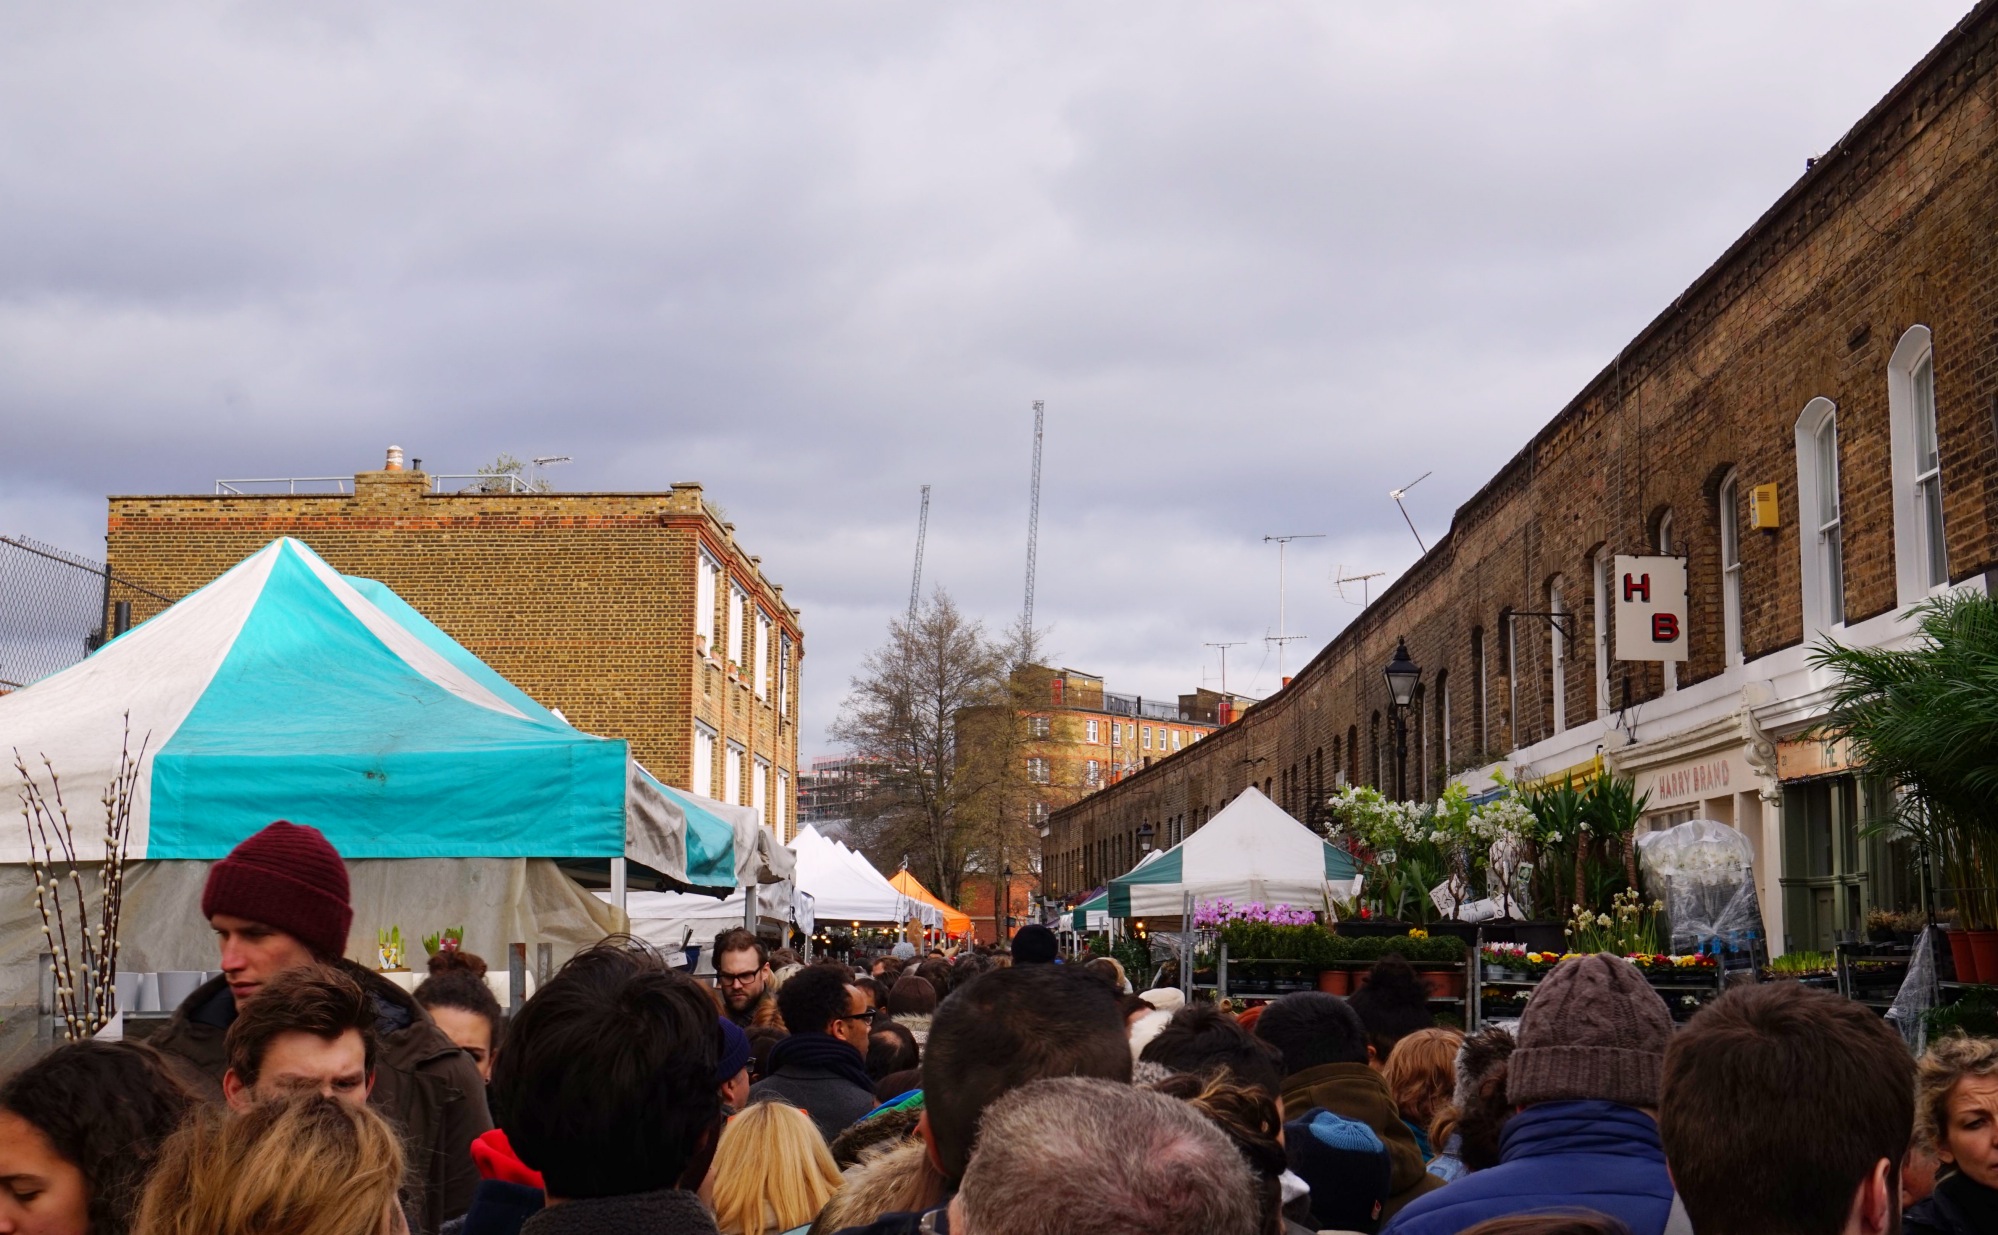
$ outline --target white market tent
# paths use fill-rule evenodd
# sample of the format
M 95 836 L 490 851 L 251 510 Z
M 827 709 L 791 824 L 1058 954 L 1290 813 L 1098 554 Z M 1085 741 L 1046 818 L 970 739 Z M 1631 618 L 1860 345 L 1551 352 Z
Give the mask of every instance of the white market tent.
M 820 921 L 904 924 L 913 917 L 928 926 L 941 928 L 944 914 L 934 906 L 898 890 L 861 855 L 807 825 L 794 839 L 791 847 L 797 852 L 795 882 L 799 890 L 812 896 L 816 916 Z
M 723 899 L 696 893 L 637 891 L 629 893 L 627 904 L 631 934 L 670 955 L 689 945 L 700 949 L 698 964 L 712 968 L 711 945 L 717 936 L 727 930 L 748 925 L 746 889 L 739 888 Z M 814 898 L 788 881 L 757 888 L 757 917 L 762 920 L 793 925 L 809 936 L 815 928 Z M 600 890 L 595 895 L 608 902 L 610 891 Z
M 1196 904 L 1225 899 L 1237 903 L 1281 904 L 1320 912 L 1330 911 L 1332 896 L 1347 897 L 1354 893 L 1357 868 L 1348 854 L 1300 823 L 1252 786 L 1180 844 L 1149 859 L 1108 884 L 1108 914 L 1121 918 L 1181 915 L 1186 894 L 1193 894 Z

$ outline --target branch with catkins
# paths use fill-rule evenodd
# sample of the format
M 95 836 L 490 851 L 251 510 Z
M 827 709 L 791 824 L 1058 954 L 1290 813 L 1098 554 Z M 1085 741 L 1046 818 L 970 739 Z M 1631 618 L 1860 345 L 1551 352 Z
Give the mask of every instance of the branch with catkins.
M 57 1015 L 69 1040 L 91 1037 L 108 1023 L 117 1010 L 115 988 L 126 857 L 130 839 L 131 813 L 149 733 L 134 754 L 130 744 L 130 718 L 127 712 L 118 770 L 100 797 L 106 819 L 94 922 L 82 872 L 88 858 L 81 858 L 56 769 L 45 753 L 40 761 L 48 783 L 45 791 L 18 748 L 13 751 L 39 917 L 52 960 Z

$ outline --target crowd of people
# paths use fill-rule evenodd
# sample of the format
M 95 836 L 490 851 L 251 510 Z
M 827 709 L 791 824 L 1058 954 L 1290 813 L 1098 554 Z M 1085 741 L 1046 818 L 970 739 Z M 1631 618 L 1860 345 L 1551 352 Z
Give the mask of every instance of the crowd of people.
M 1679 1028 L 1643 974 L 1609 954 L 1566 959 L 1537 988 L 1515 1028 L 1464 1033 L 1435 1026 L 1422 980 L 1396 957 L 1382 961 L 1350 998 L 1303 991 L 1243 1011 L 1133 986 L 1115 960 L 1061 963 L 1045 928 L 1023 927 L 1005 952 L 919 953 L 908 943 L 864 965 L 806 962 L 741 929 L 715 940 L 712 986 L 670 967 L 642 944 L 617 936 L 577 953 L 510 1018 L 503 1017 L 475 957 L 447 950 L 414 995 L 343 959 L 352 914 L 343 862 L 314 830 L 275 823 L 213 867 L 200 907 L 219 941 L 222 975 L 190 996 L 151 1043 L 87 1041 L 58 1047 L 0 1086 L 0 1235 L 917 1235 L 1055 1235 L 1287 1235 L 1320 1230 L 1415 1235 L 1866 1235 L 1998 1232 L 1998 1043 L 1952 1036 L 1917 1058 L 1872 1010 L 1830 994 L 1775 983 L 1731 990 Z

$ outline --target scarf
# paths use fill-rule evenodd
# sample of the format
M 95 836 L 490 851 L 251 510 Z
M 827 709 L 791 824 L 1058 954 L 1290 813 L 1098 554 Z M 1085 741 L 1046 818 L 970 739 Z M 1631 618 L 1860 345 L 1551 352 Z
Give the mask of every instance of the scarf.
M 818 1032 L 793 1033 L 777 1043 L 770 1056 L 767 1075 L 774 1075 L 791 1066 L 817 1069 L 834 1074 L 872 1094 L 875 1081 L 866 1071 L 864 1058 L 856 1048 L 829 1034 Z
M 1998 1193 L 1974 1181 L 1959 1171 L 1943 1179 L 1935 1189 L 1950 1201 L 1968 1222 L 1972 1229 L 1980 1231 L 1998 1231 Z

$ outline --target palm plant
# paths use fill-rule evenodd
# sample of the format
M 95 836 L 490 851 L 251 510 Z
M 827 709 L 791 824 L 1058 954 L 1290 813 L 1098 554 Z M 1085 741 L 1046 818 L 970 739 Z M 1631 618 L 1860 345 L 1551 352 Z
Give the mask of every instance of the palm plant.
M 1811 653 L 1812 665 L 1835 673 L 1831 712 L 1817 736 L 1848 741 L 1853 760 L 1899 787 L 1891 820 L 1926 842 L 1952 887 L 1966 926 L 1988 929 L 1998 923 L 1998 760 L 1998 601 L 1984 593 L 1952 593 L 1915 607 L 1919 635 L 1908 650 L 1848 648 L 1828 639 Z

